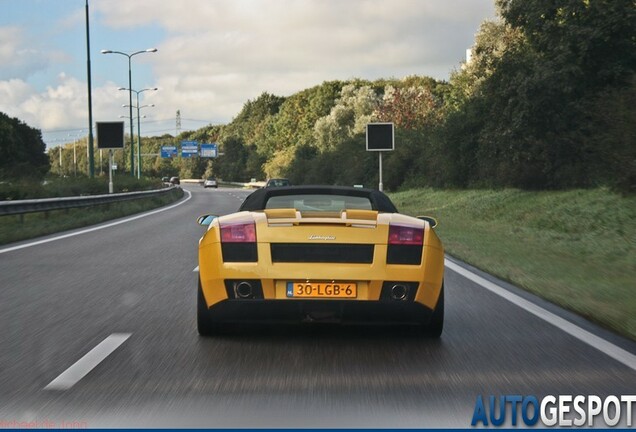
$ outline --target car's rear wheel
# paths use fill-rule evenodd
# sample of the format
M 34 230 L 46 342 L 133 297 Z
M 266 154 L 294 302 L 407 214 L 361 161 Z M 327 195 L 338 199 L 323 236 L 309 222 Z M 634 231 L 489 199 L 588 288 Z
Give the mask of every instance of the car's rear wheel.
M 433 338 L 439 338 L 443 332 L 444 318 L 444 284 L 442 281 L 442 285 L 440 293 L 437 304 L 433 312 L 428 325 L 424 328 L 424 332 L 426 336 Z
M 214 321 L 208 308 L 203 293 L 200 279 L 198 282 L 197 311 L 197 329 L 200 336 L 210 336 L 222 334 L 226 329 L 224 324 Z

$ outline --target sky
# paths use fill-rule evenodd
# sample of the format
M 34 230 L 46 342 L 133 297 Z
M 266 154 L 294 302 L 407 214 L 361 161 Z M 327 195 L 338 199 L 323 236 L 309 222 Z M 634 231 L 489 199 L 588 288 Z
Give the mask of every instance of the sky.
M 117 54 L 102 54 L 101 49 L 130 53 L 156 48 L 157 52 L 145 52 L 132 57 L 132 90 L 157 89 L 140 92 L 140 106 L 155 104 L 140 109 L 142 135 L 176 134 L 176 110 L 181 112 L 181 130 L 194 130 L 209 124 L 226 124 L 238 114 L 245 102 L 255 99 L 265 91 L 283 97 L 330 80 L 400 78 L 412 75 L 424 75 L 445 80 L 462 62 L 482 21 L 495 17 L 493 0 L 90 0 L 90 53 L 93 111 L 93 121 L 128 121 L 129 93 L 118 88 L 128 88 L 128 57 Z M 88 135 L 88 98 L 85 0 L 0 0 L 0 111 L 41 130 L 48 147 L 55 146 Z

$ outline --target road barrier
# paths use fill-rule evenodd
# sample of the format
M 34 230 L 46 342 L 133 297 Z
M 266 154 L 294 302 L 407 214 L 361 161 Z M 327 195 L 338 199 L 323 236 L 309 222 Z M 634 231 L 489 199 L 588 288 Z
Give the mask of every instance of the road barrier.
M 69 197 L 50 198 L 26 200 L 4 201 L 0 201 L 0 216 L 7 215 L 21 215 L 29 213 L 44 212 L 74 208 L 93 206 L 131 200 L 153 197 L 168 193 L 174 190 L 175 186 L 154 190 L 100 195 Z
M 218 184 L 225 185 L 236 186 L 251 189 L 259 189 L 265 187 L 266 183 L 265 181 L 243 182 L 233 182 L 216 179 L 218 180 Z M 202 179 L 182 179 L 181 182 L 184 183 L 194 183 L 203 184 L 204 180 Z

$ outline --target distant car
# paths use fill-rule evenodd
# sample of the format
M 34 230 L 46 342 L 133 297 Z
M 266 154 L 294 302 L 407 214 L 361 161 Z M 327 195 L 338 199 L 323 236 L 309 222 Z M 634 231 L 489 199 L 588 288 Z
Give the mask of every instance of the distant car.
M 170 178 L 169 182 L 174 185 L 180 185 L 180 181 L 179 177 L 174 176 Z
M 269 179 L 266 184 L 265 188 L 276 187 L 280 187 L 291 186 L 291 182 L 287 179 L 283 178 L 276 178 L 272 179 Z
M 220 216 L 202 215 L 197 222 L 208 228 L 199 242 L 199 270 L 197 318 L 198 331 L 202 335 L 214 335 L 232 329 L 235 323 L 257 323 L 266 321 L 367 323 L 371 322 L 411 324 L 428 336 L 438 337 L 442 334 L 444 315 L 444 251 L 442 243 L 433 229 L 437 221 L 423 215 L 417 218 L 400 214 L 388 197 L 379 191 L 361 188 L 329 186 L 293 186 L 286 188 L 262 188 L 249 195 L 236 213 Z
M 213 188 L 218 188 L 218 183 L 216 179 L 214 178 L 209 178 L 205 180 L 203 184 L 204 188 L 212 187 Z

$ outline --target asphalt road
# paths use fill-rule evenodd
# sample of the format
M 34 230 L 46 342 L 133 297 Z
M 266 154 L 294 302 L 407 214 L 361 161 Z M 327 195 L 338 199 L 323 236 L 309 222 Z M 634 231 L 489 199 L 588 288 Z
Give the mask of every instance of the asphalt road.
M 542 396 L 549 394 L 617 395 L 636 393 L 635 345 L 460 263 L 460 267 L 482 278 L 482 284 L 446 268 L 446 327 L 441 340 L 430 340 L 390 328 L 294 327 L 264 327 L 221 338 L 199 338 L 195 324 L 197 245 L 203 229 L 194 222 L 203 213 L 227 214 L 236 210 L 248 192 L 234 189 L 205 190 L 198 186 L 185 186 L 192 198 L 177 206 L 87 232 L 75 230 L 76 235 L 50 241 L 58 236 L 43 237 L 43 243 L 30 247 L 31 241 L 0 247 L 0 422 L 22 421 L 49 422 L 57 427 L 75 424 L 91 427 L 421 427 L 469 427 L 477 396 L 514 394 Z M 99 357 L 90 372 L 58 387 L 60 378 L 77 372 L 82 357 Z M 539 312 L 525 309 L 483 286 L 484 280 L 538 308 Z M 557 326 L 548 318 L 553 314 L 564 322 Z

